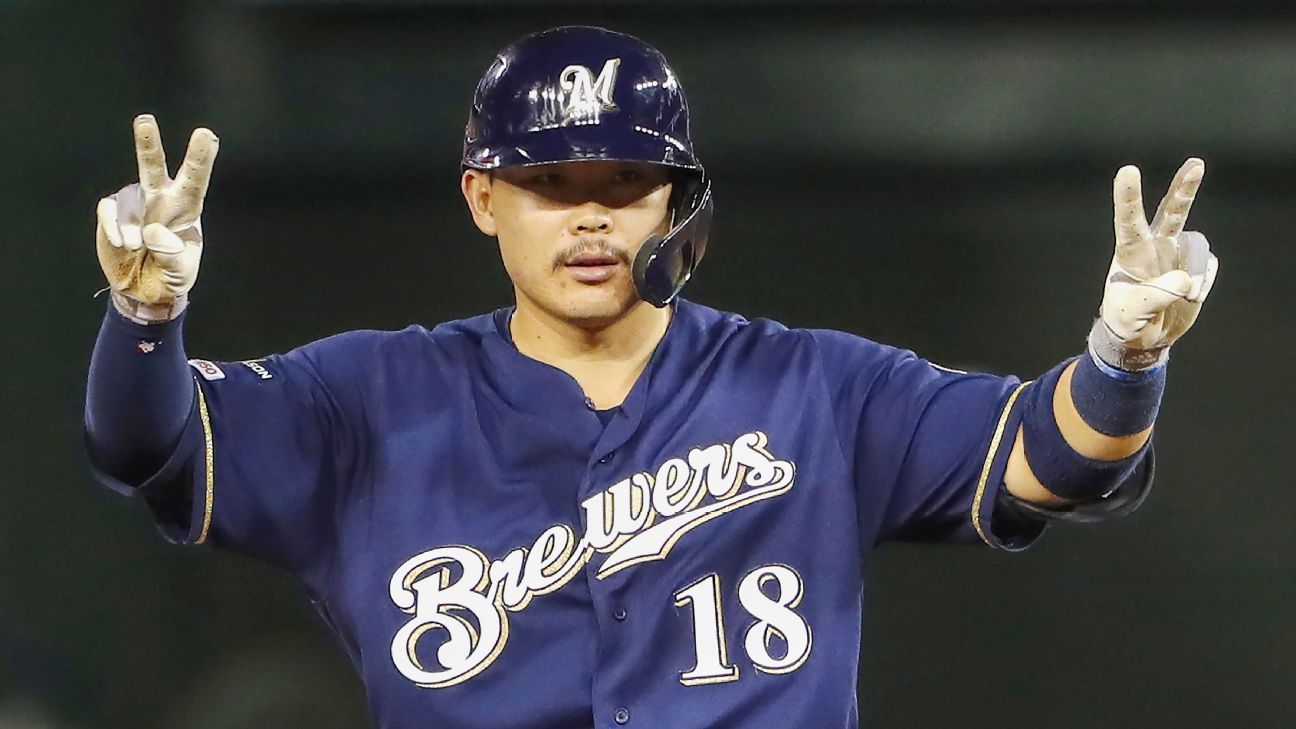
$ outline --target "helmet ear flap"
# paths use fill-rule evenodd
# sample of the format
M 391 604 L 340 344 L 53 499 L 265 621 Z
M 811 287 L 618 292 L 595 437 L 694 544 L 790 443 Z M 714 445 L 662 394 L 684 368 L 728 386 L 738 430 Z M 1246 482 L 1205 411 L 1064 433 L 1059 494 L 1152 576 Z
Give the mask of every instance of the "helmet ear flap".
M 688 281 L 705 253 L 713 210 L 710 181 L 704 175 L 691 175 L 672 191 L 672 201 L 678 196 L 678 203 L 672 205 L 672 229 L 664 236 L 652 236 L 642 244 L 632 266 L 632 274 L 637 294 L 642 299 L 660 308 L 669 304 Z

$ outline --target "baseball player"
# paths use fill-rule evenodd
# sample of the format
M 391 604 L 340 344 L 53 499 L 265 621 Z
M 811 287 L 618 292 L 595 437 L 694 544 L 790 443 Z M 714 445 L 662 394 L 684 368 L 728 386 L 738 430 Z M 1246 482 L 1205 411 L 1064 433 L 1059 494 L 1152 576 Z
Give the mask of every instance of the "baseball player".
M 678 296 L 705 253 L 713 206 L 710 181 L 690 141 L 688 111 L 680 81 L 658 51 L 633 37 L 593 27 L 561 27 L 525 37 L 499 53 L 477 86 L 466 129 L 460 186 L 470 214 L 481 232 L 496 238 L 517 298 L 511 307 L 433 328 L 349 332 L 263 359 L 225 363 L 186 358 L 181 328 L 204 246 L 200 215 L 219 141 L 206 128 L 195 131 L 176 178 L 169 177 L 157 123 L 147 114 L 134 121 L 140 180 L 98 203 L 97 251 L 112 293 L 90 366 L 86 427 L 91 456 L 105 484 L 144 500 L 171 541 L 213 545 L 270 561 L 302 581 L 363 677 L 377 726 L 524 729 L 584 727 L 855 727 L 863 555 L 883 540 L 971 541 L 1013 551 L 1028 546 L 1051 520 L 1088 520 L 1130 511 L 1148 490 L 1151 431 L 1165 383 L 1169 347 L 1193 324 L 1218 269 L 1204 236 L 1182 230 L 1205 167 L 1195 158 L 1183 164 L 1151 222 L 1145 218 L 1138 169 L 1124 166 L 1115 177 L 1115 252 L 1087 349 L 1031 382 L 941 368 L 907 352 L 837 331 L 793 329 L 708 308 Z

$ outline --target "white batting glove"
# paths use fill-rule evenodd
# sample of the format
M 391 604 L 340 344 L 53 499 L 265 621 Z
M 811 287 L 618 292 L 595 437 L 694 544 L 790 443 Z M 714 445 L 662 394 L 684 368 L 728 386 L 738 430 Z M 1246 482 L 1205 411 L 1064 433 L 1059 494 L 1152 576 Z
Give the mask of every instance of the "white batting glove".
M 116 309 L 129 318 L 144 323 L 165 321 L 178 316 L 187 304 L 187 295 L 196 280 L 202 249 L 201 213 L 219 143 L 217 137 L 207 128 L 198 128 L 191 136 L 186 155 L 174 181 L 169 177 L 158 127 L 153 115 L 143 114 L 133 121 L 139 181 L 98 202 L 96 239 L 98 257 L 109 284 Z
M 1190 157 L 1178 170 L 1150 225 L 1146 220 L 1141 189 L 1141 177 L 1137 166 L 1123 166 L 1114 177 L 1114 191 L 1116 251 L 1106 280 L 1100 318 L 1090 335 L 1090 348 L 1108 365 L 1130 371 L 1148 368 L 1162 362 L 1168 354 L 1168 348 L 1193 325 L 1214 282 L 1219 260 L 1211 253 L 1204 234 L 1182 230 L 1204 174 L 1204 162 Z

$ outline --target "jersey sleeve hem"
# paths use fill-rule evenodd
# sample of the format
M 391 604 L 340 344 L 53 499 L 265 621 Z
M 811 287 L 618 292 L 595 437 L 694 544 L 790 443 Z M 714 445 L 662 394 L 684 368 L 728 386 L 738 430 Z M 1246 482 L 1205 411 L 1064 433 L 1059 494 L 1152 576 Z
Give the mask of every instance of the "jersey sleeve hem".
M 991 527 L 999 490 L 1004 488 L 1003 481 L 1014 439 L 1005 435 L 1015 433 L 1022 415 L 1018 402 L 1019 397 L 1030 381 L 1017 386 L 1009 396 L 998 418 L 989 442 L 972 502 L 969 518 L 976 533 L 983 542 L 991 547 L 1008 551 L 1021 551 L 1032 545 L 1043 529 L 1033 529 L 1030 533 L 1014 534 L 1006 537 L 998 533 Z
M 211 525 L 214 502 L 214 441 L 210 417 L 202 387 L 197 388 L 197 403 L 202 431 L 202 465 L 196 468 L 196 479 L 202 479 L 195 486 L 195 491 L 201 490 L 201 498 L 195 498 L 187 543 L 201 544 L 207 541 Z
M 211 530 L 214 501 L 214 442 L 212 425 L 206 398 L 202 387 L 200 383 L 196 387 L 195 405 L 196 417 L 191 418 L 192 425 L 190 437 L 194 442 L 187 460 L 189 471 L 183 475 L 185 483 L 176 487 L 187 489 L 189 498 L 188 515 L 187 519 L 168 517 L 166 512 L 151 493 L 143 494 L 154 516 L 158 529 L 167 540 L 175 544 L 199 545 L 207 542 Z

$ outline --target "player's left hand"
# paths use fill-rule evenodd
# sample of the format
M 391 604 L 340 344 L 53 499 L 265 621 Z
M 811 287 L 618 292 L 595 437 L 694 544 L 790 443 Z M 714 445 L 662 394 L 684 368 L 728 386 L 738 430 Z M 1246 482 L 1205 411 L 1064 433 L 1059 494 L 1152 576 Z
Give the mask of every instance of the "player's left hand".
M 1107 277 L 1100 319 L 1110 337 L 1108 352 L 1096 351 L 1110 364 L 1126 369 L 1141 369 L 1160 361 L 1162 352 L 1192 327 L 1214 282 L 1219 262 L 1211 252 L 1206 237 L 1199 232 L 1182 230 L 1204 174 L 1204 162 L 1197 158 L 1188 158 L 1179 169 L 1150 224 L 1145 217 L 1139 168 L 1131 165 L 1123 166 L 1114 178 L 1115 234 L 1115 254 Z

